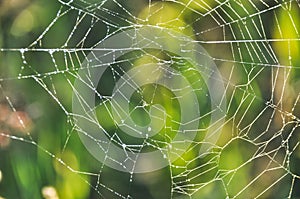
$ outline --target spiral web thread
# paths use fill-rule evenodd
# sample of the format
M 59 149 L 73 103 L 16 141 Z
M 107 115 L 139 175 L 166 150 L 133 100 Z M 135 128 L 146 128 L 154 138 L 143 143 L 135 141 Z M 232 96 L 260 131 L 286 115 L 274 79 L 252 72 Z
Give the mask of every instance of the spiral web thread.
M 202 163 L 197 155 L 192 158 L 182 158 L 182 164 L 170 163 L 171 179 L 172 186 L 170 196 L 175 197 L 197 198 L 212 193 L 206 190 L 209 186 L 218 187 L 223 198 L 265 198 L 275 196 L 289 198 L 297 197 L 300 181 L 299 165 L 300 149 L 299 143 L 300 109 L 299 70 L 300 35 L 299 2 L 294 0 L 288 1 L 230 1 L 183 1 L 142 2 L 150 10 L 154 7 L 158 12 L 169 5 L 179 5 L 178 17 L 153 26 L 180 30 L 206 48 L 223 77 L 226 101 L 225 120 L 222 125 L 220 141 L 215 145 L 214 154 Z M 78 0 L 64 1 L 60 0 L 56 3 L 61 6 L 51 21 L 30 45 L 19 48 L 1 48 L 0 53 L 6 56 L 14 53 L 22 63 L 18 65 L 6 63 L 7 67 L 18 67 L 19 74 L 0 77 L 0 91 L 12 110 L 16 111 L 11 95 L 12 91 L 8 91 L 4 85 L 9 82 L 16 82 L 24 80 L 34 80 L 56 103 L 67 117 L 67 126 L 71 126 L 64 141 L 62 153 L 68 148 L 69 141 L 77 129 L 72 120 L 73 114 L 70 105 L 70 99 L 66 99 L 60 84 L 67 84 L 69 89 L 74 92 L 73 80 L 78 77 L 77 73 L 82 62 L 91 51 L 115 51 L 119 49 L 94 48 L 116 32 L 139 27 L 149 22 L 123 1 L 90 1 Z M 28 130 L 26 137 L 12 135 L 1 132 L 1 136 L 34 145 L 63 165 L 71 172 L 98 178 L 97 182 L 90 185 L 100 198 L 104 197 L 100 191 L 105 188 L 117 198 L 131 198 L 130 194 L 124 195 L 100 180 L 103 172 L 103 167 L 97 172 L 84 171 L 75 169 L 58 156 L 37 142 Z M 48 36 L 57 30 L 56 24 L 61 23 L 66 16 L 74 26 L 67 35 L 62 35 L 63 41 L 57 46 L 51 46 L 47 40 L 57 38 Z M 102 35 L 96 43 L 88 44 L 91 38 L 98 34 L 92 32 L 98 26 L 105 27 L 99 35 Z M 172 22 L 181 21 L 184 13 L 192 13 L 189 21 L 180 25 Z M 50 60 L 45 65 L 34 61 L 42 54 Z M 109 135 L 121 146 L 126 143 L 116 134 Z M 252 172 L 244 182 L 238 182 L 239 177 L 245 172 Z M 242 160 L 232 160 L 230 154 L 242 153 Z M 247 153 L 239 149 L 238 144 L 249 145 Z M 193 140 L 194 148 L 201 146 L 201 140 Z M 125 62 L 134 63 L 129 59 L 108 63 L 113 64 Z M 127 183 L 134 183 L 134 174 L 131 173 Z M 18 118 L 20 125 L 27 129 L 22 118 Z M 64 81 L 59 83 L 55 82 L 56 77 L 62 77 Z M 139 151 L 140 146 L 132 146 L 131 150 Z M 161 59 L 150 54 L 153 60 L 162 61 Z M 118 77 L 118 71 L 115 71 L 114 77 Z M 234 188 L 238 183 L 242 183 L 238 188 Z M 195 31 L 188 31 L 192 26 Z M 170 54 L 171 59 L 177 56 Z M 111 158 L 108 152 L 105 157 Z

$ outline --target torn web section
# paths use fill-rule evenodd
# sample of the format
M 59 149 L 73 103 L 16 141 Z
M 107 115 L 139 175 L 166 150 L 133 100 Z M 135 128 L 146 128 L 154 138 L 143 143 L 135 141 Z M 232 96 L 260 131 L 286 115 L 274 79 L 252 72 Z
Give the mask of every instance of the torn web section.
M 185 108 L 175 108 L 170 114 L 176 114 L 175 110 L 181 110 L 181 122 L 175 122 L 171 115 L 167 114 L 168 119 L 176 125 L 181 125 L 177 133 L 188 137 L 184 139 L 180 136 L 176 135 L 177 131 L 167 126 L 163 127 L 166 132 L 158 136 L 163 138 L 156 141 L 149 138 L 151 131 L 156 129 L 155 125 L 142 127 L 142 130 L 138 130 L 138 125 L 132 126 L 126 120 L 133 115 L 121 115 L 128 110 L 119 107 L 130 103 L 130 95 L 136 91 L 138 93 L 145 92 L 146 88 L 143 90 L 138 89 L 141 86 L 146 86 L 151 83 L 156 83 L 152 87 L 153 94 L 145 94 L 150 96 L 149 100 L 141 99 L 141 107 L 145 107 L 155 101 L 156 93 L 161 90 L 160 85 L 167 87 L 169 91 L 175 93 L 174 99 L 179 102 L 179 106 L 189 106 L 195 108 L 195 103 L 199 104 L 200 96 L 192 98 L 188 97 L 188 101 L 182 101 L 185 97 L 190 95 L 191 92 L 209 97 L 208 90 L 211 92 L 217 86 L 221 83 L 218 75 L 212 67 L 211 62 L 203 49 L 195 45 L 183 36 L 171 31 L 150 26 L 139 29 L 134 29 L 118 34 L 102 44 L 105 47 L 96 48 L 95 52 L 91 53 L 79 74 L 78 79 L 75 85 L 76 91 L 83 91 L 83 96 L 79 92 L 74 95 L 73 107 L 75 111 L 75 119 L 78 123 L 79 129 L 85 129 L 80 132 L 83 139 L 90 139 L 86 141 L 83 140 L 90 151 L 96 158 L 100 156 L 100 161 L 117 168 L 128 172 L 128 165 L 126 168 L 125 161 L 132 161 L 134 170 L 129 172 L 133 173 L 145 172 L 144 169 L 150 171 L 162 168 L 159 164 L 151 164 L 155 169 L 149 167 L 143 168 L 138 165 L 150 159 L 145 154 L 156 157 L 151 162 L 158 160 L 162 157 L 153 154 L 159 154 L 165 150 L 165 147 L 169 147 L 171 152 L 168 154 L 160 155 L 164 158 L 172 156 L 171 160 L 174 161 L 180 157 L 193 143 L 193 139 L 200 139 L 195 137 L 200 128 L 199 121 L 204 118 L 210 116 L 210 113 L 204 114 L 201 117 L 199 111 L 195 112 L 196 116 L 191 119 L 189 117 L 194 110 Z M 154 148 L 158 152 L 146 152 L 140 151 L 138 157 L 146 156 L 140 160 L 132 158 L 127 154 L 136 151 L 124 151 L 131 146 L 123 143 L 122 139 L 123 135 L 118 136 L 113 129 L 119 123 L 120 128 L 127 133 L 129 127 L 135 132 L 131 132 L 132 137 L 140 137 L 145 138 L 142 147 Z M 191 69 L 192 65 L 185 65 L 182 59 L 170 53 L 162 54 L 161 48 L 174 50 L 164 39 L 169 37 L 184 43 L 175 47 L 175 52 L 197 64 L 197 62 L 193 55 L 194 51 L 189 48 L 191 47 L 199 54 L 196 58 L 202 57 L 203 65 L 196 65 L 195 70 Z M 100 104 L 104 105 L 102 111 L 109 115 L 108 119 L 117 124 L 110 124 L 112 132 L 109 133 L 101 127 L 97 126 L 97 120 L 94 120 L 95 114 L 93 110 L 95 103 L 93 95 L 100 99 Z M 112 105 L 105 104 L 111 97 L 101 95 L 101 91 L 96 92 L 95 87 L 98 83 L 101 76 L 108 82 L 112 82 L 106 78 L 110 75 L 115 85 L 114 93 L 112 93 Z M 139 62 L 144 64 L 132 69 L 125 73 L 120 65 L 127 62 L 127 65 L 132 67 L 133 59 L 116 60 L 120 55 L 125 56 L 127 51 L 131 51 L 126 43 L 127 41 L 134 50 L 147 47 L 149 50 L 142 50 L 143 54 L 135 52 L 132 53 Z M 157 106 L 152 106 L 155 108 L 149 110 L 149 116 L 159 120 L 161 116 L 156 118 L 153 113 L 164 114 L 163 109 Z M 211 95 L 213 102 L 212 107 L 222 104 L 221 95 L 212 94 Z M 224 118 L 218 114 L 219 109 L 215 107 L 212 113 L 212 120 L 221 120 Z M 105 151 L 102 154 L 96 153 L 99 149 L 96 144 L 94 148 L 89 141 L 96 142 L 101 145 L 103 142 L 106 147 L 100 146 L 100 150 Z M 147 64 L 143 63 L 141 59 L 146 57 L 155 64 Z M 155 32 L 157 37 L 148 40 L 150 32 Z M 131 91 L 122 94 L 122 90 L 127 86 Z M 158 46 L 160 50 L 156 52 L 150 49 Z M 207 101 L 202 100 L 201 104 L 205 108 Z M 99 87 L 104 89 L 108 86 L 103 83 Z M 124 154 L 125 153 L 125 157 L 120 159 L 117 155 Z M 195 123 L 195 121 L 197 125 L 191 128 L 190 124 Z M 97 134 L 97 127 L 103 133 Z M 118 148 L 112 148 L 112 144 L 116 144 Z M 107 66 L 112 63 L 116 68 Z M 200 149 L 198 144 L 193 150 Z M 182 73 L 175 72 L 174 68 L 182 72 Z M 172 100 L 170 104 L 166 103 L 165 106 L 172 105 Z M 174 139 L 169 145 L 167 141 Z M 89 129 L 92 125 L 96 127 L 92 129 Z M 104 136 L 111 136 L 110 140 Z M 152 53 L 161 53 L 154 56 Z M 184 81 L 186 86 L 181 87 Z M 159 58 L 165 56 L 166 60 Z M 124 72 L 124 77 L 119 74 Z M 204 77 L 200 78 L 202 72 Z M 181 76 L 185 77 L 180 81 Z M 142 85 L 139 81 L 145 82 Z M 212 122 L 216 125 L 221 125 L 217 123 Z M 150 45 L 148 41 L 153 41 Z M 214 85 L 210 81 L 215 81 Z M 112 115 L 110 112 L 110 107 L 112 110 Z M 176 134 L 173 139 L 172 134 Z M 81 115 L 85 115 L 84 117 L 80 118 Z M 185 124 L 188 128 L 184 129 Z M 114 100 L 117 96 L 119 99 Z M 185 43 L 189 43 L 190 47 Z M 193 133 L 194 137 L 190 137 Z M 204 125 L 204 120 L 201 125 Z

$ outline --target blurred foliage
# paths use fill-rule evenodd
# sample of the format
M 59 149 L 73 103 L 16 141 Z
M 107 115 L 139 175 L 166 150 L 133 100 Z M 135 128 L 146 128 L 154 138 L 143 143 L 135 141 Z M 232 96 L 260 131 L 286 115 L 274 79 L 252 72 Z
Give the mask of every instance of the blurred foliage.
M 48 88 L 53 87 L 61 104 L 70 111 L 72 103 L 72 86 L 78 69 L 85 56 L 83 52 L 69 53 L 67 58 L 60 52 L 53 52 L 51 57 L 48 52 L 25 52 L 27 64 L 22 58 L 19 52 L 0 51 L 0 79 L 6 79 L 0 82 L 0 131 L 21 139 L 12 139 L 0 135 L 0 195 L 6 199 L 17 198 L 77 199 L 88 198 L 118 198 L 117 194 L 130 195 L 134 198 L 170 198 L 171 194 L 180 198 L 184 193 L 193 194 L 191 198 L 225 198 L 227 193 L 229 197 L 246 198 L 250 195 L 256 196 L 265 191 L 263 198 L 285 198 L 291 186 L 291 176 L 285 176 L 281 182 L 270 190 L 266 189 L 278 178 L 287 172 L 282 168 L 276 172 L 272 170 L 265 172 L 271 159 L 264 156 L 252 159 L 261 150 L 260 146 L 243 139 L 242 135 L 250 139 L 260 138 L 265 142 L 282 127 L 281 117 L 269 110 L 258 119 L 257 114 L 268 109 L 265 100 L 269 100 L 274 94 L 273 104 L 284 100 L 283 110 L 291 110 L 299 92 L 300 44 L 299 40 L 300 22 L 299 6 L 292 2 L 293 7 L 274 11 L 275 15 L 256 17 L 251 21 L 246 18 L 223 29 L 215 20 L 220 20 L 218 15 L 205 18 L 199 16 L 211 10 L 223 1 L 199 1 L 179 0 L 178 3 L 162 1 L 153 1 L 151 8 L 148 1 L 119 1 L 126 9 L 109 1 L 106 6 L 112 13 L 100 9 L 97 15 L 116 26 L 108 29 L 105 23 L 93 23 L 92 16 L 85 16 L 79 28 L 72 33 L 77 18 L 83 15 L 74 9 L 56 20 L 57 13 L 66 12 L 69 8 L 58 1 L 36 0 L 1 0 L 0 5 L 0 49 L 15 49 L 27 47 L 62 48 L 91 47 L 114 30 L 132 23 L 143 25 L 155 25 L 176 30 L 201 41 L 268 39 L 295 39 L 288 42 L 275 42 L 271 44 L 278 59 L 265 49 L 263 42 L 257 42 L 255 47 L 246 42 L 237 42 L 226 45 L 218 44 L 202 44 L 213 58 L 236 61 L 226 63 L 215 60 L 217 65 L 224 77 L 239 87 L 228 87 L 228 105 L 227 120 L 218 143 L 220 148 L 216 147 L 213 154 L 204 157 L 198 157 L 201 145 L 196 142 L 169 167 L 150 173 L 133 175 L 134 181 L 130 182 L 130 175 L 103 166 L 89 154 L 79 139 L 71 118 L 47 92 L 44 88 L 31 78 L 16 79 L 21 72 L 23 77 L 50 73 L 56 70 L 61 71 L 71 66 L 75 73 L 67 73 L 48 75 L 52 78 L 41 77 Z M 180 117 L 179 105 L 170 91 L 164 88 L 157 87 L 153 98 L 153 85 L 143 87 L 143 93 L 135 93 L 131 99 L 131 108 L 141 104 L 142 98 L 150 105 L 156 103 L 162 104 L 170 115 L 167 120 L 168 131 L 160 132 L 155 139 L 160 141 L 167 133 L 171 139 L 178 128 Z M 159 62 L 153 57 L 177 63 L 171 67 L 182 68 L 195 88 L 203 87 L 198 96 L 207 94 L 207 88 L 201 80 L 201 75 L 187 70 L 193 67 L 187 60 L 176 58 L 170 53 L 149 50 L 146 55 L 141 52 L 134 52 L 125 56 L 135 57 L 128 66 Z M 224 7 L 223 13 L 219 13 L 224 21 L 233 21 L 259 12 L 251 6 L 250 1 L 244 1 L 244 10 L 233 0 L 232 9 Z M 118 130 L 111 118 L 103 118 L 106 103 L 96 109 L 100 124 L 114 134 Z M 105 94 L 111 92 L 116 81 L 115 77 L 109 69 L 102 80 L 105 86 L 99 92 Z M 147 109 L 135 109 L 133 116 L 136 123 L 143 125 L 148 124 Z M 300 148 L 293 155 L 288 167 L 299 176 Z M 274 158 L 284 159 L 282 151 L 272 155 L 270 151 L 279 147 L 282 140 L 278 139 L 268 145 L 270 154 Z M 198 98 L 202 113 L 209 113 L 210 102 Z M 277 86 L 270 90 L 271 86 L 273 70 L 278 70 L 279 76 Z M 271 114 L 275 114 L 271 130 L 266 133 L 261 124 L 269 123 Z M 46 28 L 52 21 L 56 21 L 42 40 L 38 39 Z M 299 178 L 295 183 L 294 198 L 300 197 Z M 80 39 L 92 25 L 93 27 L 85 42 L 80 44 Z M 288 134 L 294 128 L 287 126 L 282 131 L 283 135 Z M 210 120 L 205 118 L 198 128 L 204 128 Z M 75 1 L 74 5 L 86 7 L 84 1 Z M 18 122 L 21 116 L 26 128 L 21 128 Z M 289 72 L 291 77 L 290 83 L 285 81 Z M 53 65 L 53 58 L 58 61 L 56 69 Z M 296 117 L 300 116 L 300 107 L 295 112 Z M 279 61 L 282 67 L 272 67 Z M 300 140 L 293 132 L 293 140 Z M 136 17 L 128 15 L 127 11 L 134 13 Z M 282 92 L 286 92 L 285 98 L 281 100 Z M 288 71 L 284 66 L 291 66 L 292 70 Z M 127 138 L 129 143 L 138 141 Z M 256 62 L 266 64 L 264 68 Z M 186 3 L 189 8 L 184 12 Z M 198 141 L 204 136 L 199 134 Z M 129 64 L 123 63 L 123 69 Z M 225 191 L 223 182 L 228 187 Z M 240 193 L 246 186 L 250 187 Z M 257 181 L 251 184 L 257 176 Z M 228 16 L 225 12 L 233 14 Z M 12 108 L 8 102 L 12 102 Z

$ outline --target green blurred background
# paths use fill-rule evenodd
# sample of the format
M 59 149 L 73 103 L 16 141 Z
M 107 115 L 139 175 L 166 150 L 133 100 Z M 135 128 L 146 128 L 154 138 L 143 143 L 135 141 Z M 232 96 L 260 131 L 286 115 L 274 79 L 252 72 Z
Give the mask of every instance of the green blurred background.
M 300 66 L 300 9 L 298 1 L 217 1 L 207 0 L 151 1 L 137 0 L 127 1 L 123 0 L 117 1 L 76 0 L 72 2 L 39 0 L 1 0 L 0 5 L 0 172 L 0 196 L 7 199 L 24 198 L 70 199 L 99 198 L 180 198 L 300 198 L 300 150 L 299 145 L 300 104 L 299 100 Z M 77 71 L 89 50 L 65 51 L 61 49 L 90 49 L 107 35 L 123 27 L 129 27 L 135 24 L 160 26 L 178 31 L 199 41 L 213 58 L 224 79 L 227 103 L 226 117 L 218 144 L 211 154 L 203 158 L 198 155 L 203 136 L 198 136 L 189 150 L 169 167 L 150 173 L 132 175 L 114 170 L 103 165 L 91 156 L 81 142 L 75 129 L 73 120 L 70 114 L 72 107 L 72 84 L 75 80 Z M 175 68 L 181 66 L 194 67 L 186 60 L 164 52 L 152 50 L 147 52 L 135 52 L 127 55 L 130 63 L 122 62 L 124 68 L 140 63 L 155 63 L 159 60 L 173 60 Z M 173 120 L 179 120 L 179 104 L 168 105 L 172 94 L 161 87 L 155 97 L 156 102 L 162 104 L 170 113 Z M 107 71 L 106 78 L 102 79 L 104 87 L 98 91 L 102 94 L 110 94 L 116 81 L 112 71 Z M 201 113 L 209 113 L 209 97 L 199 97 Z M 147 113 L 142 110 L 135 112 L 136 123 L 147 121 Z M 150 103 L 154 89 L 150 86 L 143 89 L 145 95 L 144 100 Z M 108 118 L 102 125 L 114 132 L 114 123 Z M 133 97 L 131 106 L 140 105 L 141 100 L 139 95 Z M 167 126 L 173 129 L 179 129 L 175 122 L 169 121 Z M 209 119 L 205 118 L 201 122 L 201 128 L 205 127 Z M 203 85 L 195 84 L 196 88 L 208 89 Z M 99 116 L 106 112 L 99 107 Z M 171 130 L 164 133 L 172 134 Z

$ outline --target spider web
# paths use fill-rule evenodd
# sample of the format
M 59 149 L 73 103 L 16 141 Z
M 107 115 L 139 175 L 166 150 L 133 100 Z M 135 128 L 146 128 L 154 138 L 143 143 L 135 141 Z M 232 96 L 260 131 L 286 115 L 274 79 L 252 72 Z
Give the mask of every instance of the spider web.
M 57 10 L 42 31 L 37 31 L 31 43 L 16 47 L 4 44 L 0 51 L 3 60 L 1 64 L 0 87 L 4 102 L 14 114 L 18 112 L 17 92 L 17 85 L 28 82 L 35 88 L 41 88 L 40 93 L 32 95 L 49 101 L 41 106 L 54 106 L 57 114 L 66 121 L 60 151 L 56 151 L 49 143 L 38 140 L 22 116 L 17 114 L 17 120 L 26 135 L 0 132 L 0 137 L 33 145 L 56 162 L 61 171 L 78 174 L 91 190 L 91 197 L 98 198 L 293 198 L 299 197 L 300 172 L 298 166 L 300 162 L 299 132 L 300 120 L 299 60 L 300 46 L 300 5 L 298 1 L 257 0 L 253 1 L 195 1 L 191 0 L 167 1 L 76 0 L 66 1 L 58 0 L 55 7 L 50 10 Z M 194 102 L 193 109 L 199 109 L 192 121 L 196 124 L 186 131 L 180 127 L 191 121 L 180 121 L 194 111 L 186 112 L 189 106 L 182 106 Z M 65 157 L 78 147 L 83 151 L 75 157 L 88 156 L 88 162 L 79 166 Z M 159 169 L 150 167 L 160 163 L 151 158 L 138 160 L 141 154 L 158 150 L 161 156 L 158 161 L 165 161 Z M 183 76 L 191 86 L 168 86 L 165 75 L 175 79 Z M 200 64 L 200 72 L 193 60 L 193 55 L 204 57 L 210 64 Z M 111 44 L 107 40 L 124 32 L 126 39 Z M 143 81 L 149 76 L 159 77 L 145 84 L 138 85 L 137 81 Z M 139 32 L 144 27 L 150 27 L 150 37 Z M 58 123 L 44 114 L 42 117 L 54 126 Z M 197 48 L 189 49 L 188 45 L 201 45 L 206 52 L 202 52 Z M 124 85 L 135 89 L 131 96 L 124 96 L 128 91 Z M 130 117 L 137 125 L 121 124 Z M 93 76 L 99 76 L 99 69 L 104 71 L 100 79 L 94 83 Z M 21 86 L 26 95 L 31 95 L 31 88 Z M 149 71 L 142 67 L 151 63 L 156 65 Z M 146 134 L 155 128 L 159 129 L 154 136 Z M 190 92 L 195 93 L 195 101 L 187 97 Z M 33 116 L 42 109 L 38 111 L 34 108 L 28 109 Z M 14 62 L 5 62 L 6 58 L 14 56 Z M 176 134 L 187 134 L 177 141 Z M 141 161 L 142 172 L 135 171 Z M 168 30 L 158 36 L 156 30 Z M 87 96 L 94 100 L 94 104 L 89 104 Z M 129 110 L 120 108 L 126 102 Z M 185 41 L 186 45 L 178 45 L 177 41 Z M 36 128 L 37 133 L 42 134 L 44 130 Z M 155 120 L 154 125 L 149 128 L 150 121 Z M 86 90 L 92 91 L 92 96 L 87 95 Z M 176 47 L 162 48 L 168 44 Z M 114 101 L 116 95 L 123 99 Z M 128 41 L 131 46 L 121 45 Z M 135 70 L 136 67 L 149 73 Z M 217 67 L 210 67 L 212 61 Z M 74 105 L 74 97 L 79 100 Z M 91 131 L 81 125 L 91 127 Z M 162 122 L 161 128 L 155 127 Z M 159 80 L 162 73 L 163 81 Z M 119 158 L 124 153 L 126 157 Z

